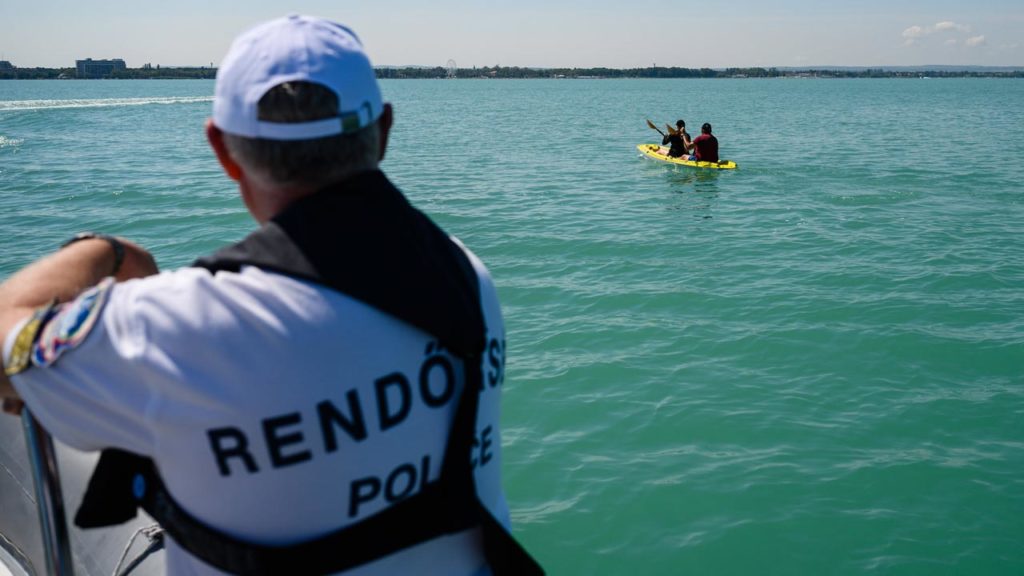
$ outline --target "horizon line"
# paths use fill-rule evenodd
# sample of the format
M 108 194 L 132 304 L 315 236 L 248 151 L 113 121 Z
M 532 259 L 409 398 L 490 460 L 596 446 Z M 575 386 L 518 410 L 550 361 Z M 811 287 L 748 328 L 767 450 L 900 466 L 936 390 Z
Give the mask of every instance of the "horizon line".
M 456 65 L 455 70 L 516 68 L 534 70 L 583 69 L 635 70 L 661 69 L 718 70 L 738 69 L 785 70 L 829 70 L 852 69 L 963 69 L 978 68 L 1024 70 L 1024 64 L 1017 65 L 1007 64 L 890 64 L 868 65 L 864 64 L 824 65 L 736 65 L 714 66 L 682 66 L 678 65 L 660 66 L 656 65 L 627 67 L 601 66 L 532 66 L 514 65 L 474 66 L 464 67 Z M 162 64 L 147 63 L 140 66 L 128 69 L 146 69 L 143 67 L 154 67 L 184 69 L 216 69 L 220 67 L 207 64 L 198 65 Z M 409 64 L 402 65 L 386 64 L 373 65 L 373 69 L 391 69 L 414 68 L 429 69 L 438 68 L 447 69 L 447 65 Z M 14 69 L 48 69 L 57 70 L 77 67 L 75 65 L 59 66 L 17 66 L 12 62 L 0 58 L 0 62 L 9 63 Z M 117 58 L 111 58 L 102 60 L 124 60 Z

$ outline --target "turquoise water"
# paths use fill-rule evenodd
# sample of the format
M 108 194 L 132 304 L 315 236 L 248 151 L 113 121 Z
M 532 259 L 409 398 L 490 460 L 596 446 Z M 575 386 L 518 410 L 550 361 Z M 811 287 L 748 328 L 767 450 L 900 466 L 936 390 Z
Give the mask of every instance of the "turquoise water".
M 473 248 L 490 266 L 503 300 L 510 346 L 504 409 L 505 483 L 518 536 L 553 574 L 1024 574 L 1024 83 L 1014 79 L 752 80 L 384 81 L 384 94 L 395 105 L 396 123 L 384 169 L 415 203 Z M 0 278 L 80 229 L 98 229 L 127 236 L 151 248 L 162 267 L 174 267 L 246 234 L 253 226 L 228 180 L 220 174 L 201 132 L 214 86 L 207 81 L 0 81 Z M 639 157 L 635 144 L 659 139 L 644 119 L 663 124 L 683 116 L 692 130 L 709 120 L 736 172 L 706 172 L 669 168 Z

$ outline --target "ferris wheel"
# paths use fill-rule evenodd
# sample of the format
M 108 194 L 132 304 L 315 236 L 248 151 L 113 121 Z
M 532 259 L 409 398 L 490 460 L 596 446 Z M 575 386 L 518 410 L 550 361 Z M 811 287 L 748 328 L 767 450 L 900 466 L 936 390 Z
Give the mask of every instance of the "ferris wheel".
M 453 59 L 449 59 L 446 64 L 446 78 L 451 79 L 456 78 L 456 69 L 457 71 L 456 63 Z

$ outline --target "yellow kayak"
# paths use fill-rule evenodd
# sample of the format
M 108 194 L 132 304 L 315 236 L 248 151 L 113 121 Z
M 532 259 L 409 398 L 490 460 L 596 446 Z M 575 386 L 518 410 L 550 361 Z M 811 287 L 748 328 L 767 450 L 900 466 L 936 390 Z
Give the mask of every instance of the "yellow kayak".
M 661 152 L 662 146 L 655 144 L 640 144 L 636 146 L 643 155 L 649 158 L 671 164 L 697 168 L 718 169 L 737 169 L 737 163 L 727 160 L 721 160 L 718 162 L 694 161 L 670 157 Z M 665 148 L 666 153 L 668 148 Z

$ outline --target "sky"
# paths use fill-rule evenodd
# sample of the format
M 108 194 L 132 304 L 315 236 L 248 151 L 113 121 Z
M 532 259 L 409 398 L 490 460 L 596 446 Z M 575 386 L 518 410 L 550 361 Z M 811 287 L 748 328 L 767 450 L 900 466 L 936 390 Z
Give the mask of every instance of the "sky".
M 1020 0 L 761 0 L 686 2 L 675 0 L 649 2 L 598 0 L 307 0 L 303 1 L 149 0 L 0 0 L 0 58 L 20 67 L 73 67 L 76 59 L 123 59 L 131 69 L 147 64 L 167 66 L 217 66 L 235 35 L 260 22 L 293 12 L 327 17 L 351 26 L 361 38 L 375 65 L 445 66 L 451 59 L 461 68 L 492 66 L 637 68 L 655 66 L 688 68 L 947 65 L 1024 66 L 1024 1 Z

